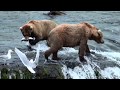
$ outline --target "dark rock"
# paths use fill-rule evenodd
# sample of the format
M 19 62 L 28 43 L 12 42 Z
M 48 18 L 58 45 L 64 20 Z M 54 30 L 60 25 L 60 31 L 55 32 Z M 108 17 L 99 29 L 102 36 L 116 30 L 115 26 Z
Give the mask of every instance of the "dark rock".
M 63 73 L 61 71 L 61 66 L 57 64 L 50 64 L 46 65 L 38 66 L 36 69 L 37 72 L 35 76 L 35 79 L 64 79 Z
M 27 68 L 23 66 L 21 67 L 22 66 L 16 67 L 18 66 L 10 68 L 9 67 L 5 67 L 0 69 L 1 73 L 0 78 L 3 79 L 64 79 L 64 77 L 61 71 L 61 66 L 57 64 L 47 64 L 45 65 L 46 64 L 37 66 L 37 68 L 33 69 L 37 72 L 34 74 L 33 74 L 30 72 L 29 72 Z
M 65 15 L 67 14 L 61 11 L 50 11 L 46 14 L 47 13 L 43 13 L 44 15 L 48 15 L 49 17 L 54 18 L 54 16 L 61 15 Z
M 40 53 L 40 61 L 38 66 L 34 69 L 36 72 L 35 74 L 32 74 L 22 63 L 19 59 L 19 57 L 15 57 L 14 59 L 16 59 L 12 61 L 11 59 L 11 63 L 10 61 L 9 65 L 4 65 L 1 61 L 0 68 L 0 73 L 1 71 L 0 76 L 0 78 L 3 79 L 64 79 L 64 77 L 62 71 L 61 66 L 60 64 L 56 64 L 52 63 L 44 64 L 44 59 L 43 54 L 45 53 L 41 52 Z M 32 51 L 33 52 L 27 51 L 29 52 L 25 53 L 29 60 L 30 59 L 34 59 L 36 54 L 36 52 Z
M 51 11 L 47 14 L 50 15 L 60 15 L 64 14 L 65 16 L 65 13 L 61 11 Z

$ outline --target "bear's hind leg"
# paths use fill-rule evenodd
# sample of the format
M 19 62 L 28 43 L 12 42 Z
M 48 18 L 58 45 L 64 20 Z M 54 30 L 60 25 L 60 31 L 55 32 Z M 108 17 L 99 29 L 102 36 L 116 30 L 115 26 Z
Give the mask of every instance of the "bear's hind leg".
M 55 60 L 53 59 L 57 60 L 58 59 L 57 56 L 58 49 L 57 49 L 50 47 L 51 48 L 46 51 L 45 52 L 45 57 L 48 61 L 48 58 L 52 53 L 53 55 L 52 59 Z
M 90 51 L 88 45 L 86 45 L 86 53 L 90 53 Z
M 52 53 L 52 49 L 51 48 L 49 49 L 46 51 L 45 50 L 44 56 L 45 54 L 45 59 L 49 60 L 48 59 L 48 58 Z
M 62 58 L 58 58 L 57 54 L 58 52 L 58 50 L 54 52 L 53 53 L 52 59 L 55 60 L 60 60 Z
M 53 54 L 52 57 L 53 60 L 61 60 L 61 58 L 59 58 L 57 54 L 58 53 L 58 49 L 59 51 L 62 47 L 62 45 L 57 45 L 59 46 L 54 46 L 53 45 L 54 49 L 52 53 Z

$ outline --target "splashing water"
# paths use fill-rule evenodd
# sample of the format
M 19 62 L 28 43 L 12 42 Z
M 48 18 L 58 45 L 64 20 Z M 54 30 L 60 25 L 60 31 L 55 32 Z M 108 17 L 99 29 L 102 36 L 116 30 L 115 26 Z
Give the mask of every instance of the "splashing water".
M 120 68 L 118 67 L 110 67 L 104 68 L 104 70 L 101 69 L 97 63 L 91 61 L 91 58 L 89 58 L 86 56 L 85 55 L 85 59 L 87 59 L 87 63 L 89 64 L 74 67 L 72 70 L 72 68 L 68 68 L 65 64 L 64 66 L 63 64 L 62 71 L 63 72 L 65 79 L 73 78 L 71 79 L 96 79 L 99 77 L 96 75 L 96 71 L 100 76 L 100 78 L 104 79 L 108 78 L 109 79 L 117 78 L 117 79 L 119 78 L 120 80 Z M 118 52 L 106 52 L 95 50 L 91 50 L 91 51 L 96 53 L 97 54 L 101 55 L 101 57 L 106 57 L 108 61 L 111 61 L 119 65 L 120 65 L 120 53 Z M 78 50 L 77 50 L 73 48 L 65 48 L 64 46 L 62 51 L 61 49 L 58 53 L 58 54 L 68 56 L 74 54 L 78 55 L 76 54 L 78 54 Z M 44 51 L 43 52 L 49 49 L 50 48 L 46 45 L 45 41 L 41 41 L 40 44 L 40 51 Z M 97 56 L 93 54 L 92 53 L 92 57 L 97 58 Z M 31 47 L 34 49 L 36 49 L 37 45 Z M 77 56 L 76 60 L 76 62 L 78 58 Z
M 77 79 L 96 79 L 96 77 L 94 71 L 90 65 L 83 65 L 82 68 L 78 66 L 77 65 L 74 69 L 68 68 L 64 65 L 62 68 L 62 71 L 65 77 L 65 79 L 70 79 L 68 78 Z M 70 77 L 67 77 L 68 76 Z
M 69 68 L 65 65 L 63 65 L 62 70 L 63 73 L 65 77 L 65 79 L 70 79 L 68 78 L 77 79 L 97 79 L 98 77 L 96 74 L 96 72 L 100 75 L 101 79 L 120 79 L 120 68 L 115 66 L 113 67 L 108 67 L 103 69 L 105 70 L 101 70 L 101 69 L 95 62 L 91 62 L 90 58 L 84 57 L 87 59 L 87 63 L 89 64 L 82 65 L 82 68 L 81 66 L 77 66 L 72 69 L 73 68 Z M 90 50 L 93 51 L 97 54 L 99 54 L 107 58 L 108 58 L 108 60 L 112 61 L 118 64 L 119 66 L 120 64 L 120 53 L 118 52 L 105 52 L 94 50 Z M 94 55 L 93 55 L 94 57 L 96 56 Z
M 105 52 L 93 50 L 91 50 L 98 54 L 100 54 L 106 57 L 111 61 L 116 62 L 119 66 L 120 64 L 120 52 Z
M 86 65 L 82 65 L 82 67 L 78 66 L 74 67 L 74 69 L 69 68 L 68 69 L 66 65 L 63 65 L 62 70 L 63 73 L 66 80 L 67 79 L 71 78 L 74 79 L 97 79 L 96 73 L 97 71 L 102 79 L 109 78 L 109 79 L 116 78 L 120 78 L 119 72 L 120 70 L 120 68 L 116 67 L 110 67 L 106 68 L 103 70 L 102 71 L 98 64 L 94 62 L 91 62 L 91 59 L 86 57 L 85 55 L 85 59 L 87 59 L 88 64 Z M 120 53 L 118 52 L 106 52 L 94 50 L 91 50 L 91 51 L 96 53 L 97 54 L 104 56 L 102 57 L 107 57 L 108 59 L 109 60 L 114 62 L 118 64 L 119 66 L 120 64 Z M 63 50 L 59 51 L 58 54 L 63 55 L 69 56 L 71 54 L 77 54 L 78 52 L 79 51 L 73 48 L 67 48 L 63 47 Z M 41 43 L 40 45 L 40 49 L 41 51 L 45 51 L 50 48 L 44 43 Z M 93 57 L 98 57 L 96 56 L 92 54 Z M 31 47 L 35 49 L 36 46 Z M 77 59 L 76 60 L 77 62 Z
M 101 70 L 101 75 L 106 79 L 115 79 L 113 78 L 118 79 L 120 79 L 120 68 L 116 67 L 109 67 L 107 68 L 103 69 L 105 70 Z

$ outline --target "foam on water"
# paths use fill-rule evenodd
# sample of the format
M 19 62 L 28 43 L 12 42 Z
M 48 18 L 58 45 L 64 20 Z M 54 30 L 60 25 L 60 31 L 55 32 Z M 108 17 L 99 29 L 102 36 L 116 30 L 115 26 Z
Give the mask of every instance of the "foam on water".
M 103 56 L 108 58 L 109 60 L 114 62 L 118 64 L 119 66 L 120 64 L 120 52 L 106 52 L 94 50 L 90 50 L 92 51 L 96 52 L 95 53 L 103 55 Z
M 62 68 L 62 71 L 65 77 L 65 79 L 70 79 L 68 78 L 77 79 L 96 79 L 95 73 L 91 66 L 89 65 L 84 65 L 81 67 L 77 66 L 73 68 L 75 69 L 68 68 L 64 65 Z
M 116 59 L 116 58 L 120 59 L 120 52 L 106 52 L 94 50 L 90 50 L 93 51 L 98 54 L 100 54 L 109 58 L 111 58 L 111 57 Z
M 82 76 L 82 75 L 79 75 L 77 73 L 80 73 L 78 72 L 76 73 L 75 71 L 76 69 L 75 70 L 72 70 L 71 68 L 67 68 L 66 65 L 63 65 L 63 67 L 62 67 L 62 71 L 65 77 L 65 79 L 73 78 L 72 79 L 78 79 L 79 78 L 79 76 Z M 76 67 L 77 69 L 81 69 Z M 80 70 L 77 70 L 80 71 Z M 84 76 L 84 75 L 83 75 Z
M 120 68 L 116 67 L 108 67 L 103 70 L 101 70 L 101 75 L 106 79 L 120 79 Z
M 44 43 L 40 43 L 39 48 L 40 51 L 44 51 L 44 52 L 50 48 L 46 45 L 45 41 Z
M 77 66 L 75 67 L 73 68 L 75 69 L 67 68 L 68 67 L 64 65 L 62 68 L 62 71 L 65 77 L 65 79 L 71 78 L 74 79 L 95 79 L 97 78 L 95 74 L 95 68 L 96 66 L 99 71 L 99 75 L 100 73 L 102 77 L 105 78 L 111 78 L 109 79 L 116 78 L 120 78 L 120 74 L 118 73 L 120 73 L 120 69 L 117 67 L 109 67 L 103 70 L 101 70 L 99 66 L 95 63 L 90 61 L 90 59 L 85 56 L 85 60 L 86 58 L 88 63 L 87 65 L 82 65 L 82 67 Z M 103 56 L 108 58 L 110 60 L 117 63 L 119 66 L 120 64 L 120 53 L 118 52 L 106 52 L 94 50 L 90 50 L 96 53 L 97 54 L 99 54 Z M 63 47 L 63 50 L 59 51 L 58 53 L 62 55 L 69 55 L 73 53 L 77 54 L 78 52 L 79 51 L 73 48 L 67 48 Z M 41 43 L 40 45 L 40 49 L 41 51 L 45 51 L 49 49 L 49 48 L 45 43 Z M 98 57 L 94 55 L 92 55 L 95 57 Z
M 46 45 L 46 41 L 41 41 L 39 42 L 35 45 L 29 45 L 31 44 L 27 41 L 24 42 L 23 40 L 23 43 L 28 46 L 31 46 L 32 49 L 36 49 L 39 48 L 39 50 L 44 52 L 45 51 L 49 49 L 50 48 Z M 39 46 L 38 47 L 38 45 L 39 45 Z
M 62 68 L 63 75 L 65 76 L 65 79 L 71 79 L 69 78 L 76 79 L 97 79 L 97 78 L 93 69 L 90 65 L 86 65 L 82 67 L 76 66 L 74 69 L 68 68 L 64 65 Z M 103 70 L 99 71 L 99 73 L 103 79 L 120 79 L 120 68 L 116 67 L 108 67 Z
M 72 53 L 78 53 L 78 50 L 73 49 L 75 48 L 70 48 L 66 47 L 68 48 L 64 47 L 62 48 L 64 49 L 58 52 L 60 54 L 68 55 Z
M 95 72 L 95 68 L 97 67 L 99 73 L 102 77 L 103 78 L 113 79 L 114 78 L 119 78 L 120 80 L 120 68 L 118 67 L 108 67 L 103 70 L 101 70 L 99 66 L 98 67 L 97 63 L 93 62 L 92 63 L 89 57 L 88 59 L 85 55 L 85 59 L 87 59 L 88 64 L 86 65 L 82 65 L 82 67 L 78 66 L 74 67 L 73 69 L 69 68 L 65 65 L 63 65 L 62 70 L 63 73 L 66 80 L 67 79 L 71 78 L 74 79 L 95 79 L 97 78 Z M 112 61 L 118 64 L 119 66 L 120 64 L 120 52 L 106 52 L 94 50 L 92 50 L 90 51 L 97 53 L 95 54 L 100 54 L 101 56 L 102 58 L 102 56 L 108 58 L 108 60 Z M 64 46 L 62 51 L 61 49 L 58 53 L 62 55 L 78 54 L 78 50 L 77 50 L 73 48 L 64 48 Z M 40 44 L 40 48 L 39 49 L 44 52 L 45 51 L 49 49 L 49 48 L 43 40 Z M 37 46 L 35 45 L 36 46 L 32 46 L 32 48 L 36 49 Z M 96 55 L 92 54 L 93 57 L 97 57 Z M 76 57 L 76 61 L 78 58 L 79 57 Z
M 99 66 L 95 63 L 90 61 L 90 60 L 88 57 L 87 60 L 88 64 L 86 65 L 82 65 L 82 67 L 77 66 L 75 67 L 73 68 L 75 69 L 67 68 L 67 66 L 63 65 L 62 70 L 63 73 L 65 77 L 65 79 L 70 79 L 68 78 L 77 79 L 95 79 L 97 78 L 95 72 L 95 68 L 96 66 L 99 70 L 98 71 L 102 78 L 107 79 L 105 78 L 110 79 L 120 79 L 120 68 L 118 67 L 108 67 L 103 70 L 101 70 Z M 105 52 L 94 50 L 90 50 L 93 51 L 97 54 L 101 54 L 101 55 L 106 57 L 111 61 L 116 62 L 119 66 L 120 64 L 120 53 L 118 52 Z

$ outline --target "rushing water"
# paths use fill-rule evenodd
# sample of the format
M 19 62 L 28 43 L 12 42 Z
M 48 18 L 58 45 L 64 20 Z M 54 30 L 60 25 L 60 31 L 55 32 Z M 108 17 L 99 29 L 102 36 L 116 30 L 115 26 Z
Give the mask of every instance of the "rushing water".
M 82 67 L 77 66 L 72 69 L 70 68 L 68 68 L 64 65 L 62 68 L 62 70 L 66 79 L 72 78 L 75 79 L 95 79 L 99 78 L 106 79 L 120 79 L 120 53 L 118 52 L 101 52 L 94 50 L 95 52 L 96 53 L 101 55 L 101 59 L 102 57 L 106 57 L 108 62 L 109 61 L 116 63 L 116 65 L 108 66 L 109 64 L 108 65 L 106 64 L 106 66 L 104 66 L 104 69 L 101 68 L 98 63 L 91 61 L 89 57 L 89 59 L 86 60 L 88 60 L 88 64 L 86 65 L 82 65 Z M 96 73 L 100 75 L 97 75 L 100 77 L 96 77 Z M 103 63 L 101 64 L 107 63 L 102 61 Z M 116 66 L 117 65 L 119 66 Z M 96 69 L 98 70 L 95 70 Z
M 47 13 L 49 11 L 0 11 L 0 55 L 3 54 L 7 53 L 8 48 L 9 49 L 13 49 L 16 47 L 23 51 L 23 52 L 27 52 L 27 49 L 24 43 L 20 41 L 23 36 L 22 35 L 19 29 L 19 27 L 31 20 L 40 20 L 47 19 L 56 21 L 58 24 L 65 23 L 78 23 L 86 21 L 96 26 L 101 29 L 104 35 L 104 39 L 105 43 L 103 44 L 97 44 L 97 43 L 93 41 L 89 41 L 88 44 L 90 48 L 90 50 L 95 52 L 95 54 L 93 54 L 89 57 L 85 56 L 85 59 L 86 57 L 88 63 L 84 65 L 81 64 L 76 66 L 72 68 L 69 67 L 65 64 L 63 65 L 62 70 L 65 77 L 67 79 L 71 78 L 76 79 L 87 79 L 92 78 L 90 79 L 103 78 L 110 78 L 108 79 L 116 78 L 120 78 L 120 66 L 119 68 L 120 62 L 120 15 L 120 11 L 65 11 L 66 15 L 57 16 L 53 18 L 51 18 L 43 14 L 43 13 Z M 59 51 L 59 56 L 63 58 L 65 61 L 70 60 L 79 61 L 78 58 L 78 49 L 76 48 L 63 48 L 63 50 Z M 41 44 L 40 48 L 42 52 L 43 52 L 49 48 L 49 47 L 46 46 L 46 42 L 44 40 Z M 13 52 L 11 61 L 8 62 L 13 63 L 14 61 L 19 62 L 21 62 L 20 61 L 15 53 L 14 54 Z M 99 74 L 99 77 L 96 76 L 96 73 Z M 0 64 L 2 62 L 1 58 L 0 60 Z
M 79 61 L 78 56 L 78 50 L 73 48 L 63 48 L 63 50 L 59 51 L 58 55 L 63 58 L 65 62 L 70 61 L 74 60 L 76 62 L 80 63 L 80 64 L 74 65 L 74 67 L 70 67 L 65 64 L 63 64 L 62 71 L 65 77 L 65 79 L 71 79 L 69 78 L 76 79 L 98 79 L 96 78 L 105 79 L 120 79 L 120 52 L 103 51 L 99 50 L 92 50 L 90 51 L 95 52 L 95 54 L 91 54 L 91 56 L 85 56 L 86 61 L 87 59 L 87 64 L 82 64 Z M 40 48 L 41 46 L 40 51 L 45 52 L 49 47 L 46 46 L 45 41 L 44 40 L 42 43 L 41 41 Z M 35 48 L 34 46 L 33 48 Z

